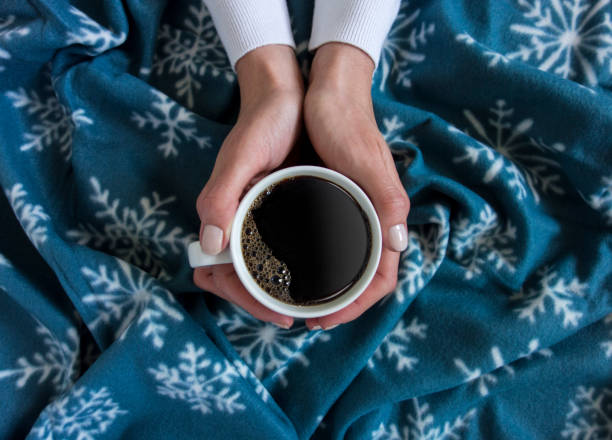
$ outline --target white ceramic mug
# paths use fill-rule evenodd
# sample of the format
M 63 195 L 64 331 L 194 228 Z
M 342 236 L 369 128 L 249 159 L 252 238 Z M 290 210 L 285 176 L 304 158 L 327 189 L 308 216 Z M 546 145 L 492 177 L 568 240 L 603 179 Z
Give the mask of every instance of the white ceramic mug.
M 194 268 L 219 264 L 232 263 L 239 278 L 246 289 L 254 298 L 267 307 L 282 314 L 299 318 L 305 318 L 325 316 L 339 310 L 353 302 L 368 286 L 376 272 L 380 260 L 382 245 L 382 237 L 380 223 L 374 207 L 365 193 L 358 185 L 342 174 L 325 168 L 313 166 L 295 166 L 277 171 L 265 177 L 250 189 L 241 201 L 232 223 L 228 248 L 216 255 L 208 255 L 202 251 L 199 241 L 191 242 L 188 248 L 189 265 Z M 341 295 L 328 302 L 311 305 L 294 305 L 282 302 L 263 290 L 252 277 L 245 263 L 241 247 L 241 233 L 245 217 L 254 200 L 268 187 L 285 179 L 299 176 L 312 176 L 327 180 L 341 187 L 355 199 L 367 217 L 371 228 L 371 250 L 369 259 L 362 275 L 352 287 Z

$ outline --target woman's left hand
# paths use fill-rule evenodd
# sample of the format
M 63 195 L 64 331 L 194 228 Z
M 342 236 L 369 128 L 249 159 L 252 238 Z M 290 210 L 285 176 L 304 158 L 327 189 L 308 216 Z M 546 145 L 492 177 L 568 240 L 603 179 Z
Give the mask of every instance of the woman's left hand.
M 397 280 L 398 265 L 400 252 L 406 249 L 408 238 L 406 220 L 411 205 L 397 173 L 392 155 L 376 124 L 371 97 L 371 85 L 374 63 L 366 53 L 355 47 L 341 43 L 327 43 L 317 50 L 311 69 L 310 80 L 304 103 L 304 116 L 306 128 L 315 150 L 326 166 L 347 176 L 359 184 L 371 199 L 381 222 L 383 241 L 383 251 L 377 271 L 371 283 L 358 299 L 341 310 L 327 316 L 307 320 L 306 324 L 311 329 L 320 327 L 326 329 L 355 319 L 388 293 L 394 290 Z

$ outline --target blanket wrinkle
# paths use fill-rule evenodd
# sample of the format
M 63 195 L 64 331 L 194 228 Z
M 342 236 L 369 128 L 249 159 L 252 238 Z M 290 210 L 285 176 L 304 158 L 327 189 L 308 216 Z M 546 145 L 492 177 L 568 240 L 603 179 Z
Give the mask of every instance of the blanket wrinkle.
M 608 0 L 513 0 L 498 2 L 404 0 L 385 45 L 371 85 L 376 118 L 411 202 L 408 248 L 401 254 L 396 288 L 355 321 L 328 331 L 309 331 L 300 319 L 288 330 L 261 321 L 194 285 L 184 252 L 200 226 L 194 203 L 213 167 L 217 153 L 239 110 L 237 82 L 205 5 L 200 0 L 155 1 L 64 2 L 56 1 L 0 4 L 0 225 L 0 334 L 4 342 L 0 357 L 0 437 L 77 439 L 144 438 L 446 439 L 451 438 L 610 438 L 612 414 L 612 238 L 612 152 L 608 146 L 612 133 L 612 3 Z M 307 48 L 314 2 L 288 0 L 300 68 L 307 74 L 312 57 Z

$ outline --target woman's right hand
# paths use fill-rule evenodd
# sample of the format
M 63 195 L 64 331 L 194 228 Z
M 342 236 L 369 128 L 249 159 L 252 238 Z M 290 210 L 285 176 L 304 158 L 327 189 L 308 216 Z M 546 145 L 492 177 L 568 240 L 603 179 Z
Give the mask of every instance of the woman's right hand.
M 282 45 L 268 45 L 256 49 L 243 56 L 236 64 L 241 99 L 238 120 L 224 141 L 218 154 L 212 174 L 198 197 L 196 207 L 201 221 L 200 242 L 204 253 L 215 255 L 222 251 L 228 244 L 231 224 L 241 198 L 247 188 L 280 165 L 288 155 L 301 130 L 304 89 L 302 78 L 293 49 Z M 275 323 L 286 328 L 292 326 L 293 318 L 272 311 L 255 300 L 242 285 L 231 263 L 194 269 L 194 281 L 197 286 L 241 307 L 258 319 Z

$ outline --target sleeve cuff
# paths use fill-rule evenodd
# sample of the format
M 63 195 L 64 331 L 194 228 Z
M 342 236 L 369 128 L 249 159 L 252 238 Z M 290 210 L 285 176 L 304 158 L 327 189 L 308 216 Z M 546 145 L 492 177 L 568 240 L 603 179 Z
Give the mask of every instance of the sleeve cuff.
M 223 44 L 233 69 L 240 58 L 250 51 L 262 46 L 273 44 L 281 44 L 295 48 L 295 44 L 291 29 L 286 0 L 205 0 L 219 36 Z
M 313 50 L 328 42 L 341 42 L 353 45 L 361 49 L 369 55 L 377 66 L 385 39 L 399 10 L 401 0 L 316 0 L 314 9 L 312 30 L 308 49 Z

